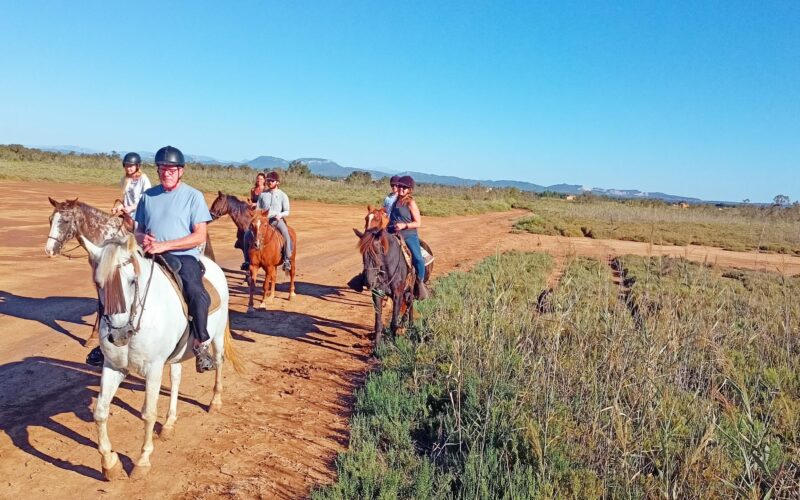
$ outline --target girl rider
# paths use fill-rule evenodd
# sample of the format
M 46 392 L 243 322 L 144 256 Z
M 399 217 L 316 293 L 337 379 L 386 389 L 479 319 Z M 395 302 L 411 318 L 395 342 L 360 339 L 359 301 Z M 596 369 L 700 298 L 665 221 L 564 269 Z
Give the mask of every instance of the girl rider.
M 420 211 L 413 197 L 415 182 L 411 176 L 402 176 L 396 182 L 398 189 L 398 196 L 390 215 L 389 230 L 394 233 L 399 232 L 412 254 L 412 262 L 416 271 L 416 297 L 421 300 L 428 298 L 429 294 L 424 283 L 425 273 L 425 265 L 422 255 L 417 229 L 422 226 Z

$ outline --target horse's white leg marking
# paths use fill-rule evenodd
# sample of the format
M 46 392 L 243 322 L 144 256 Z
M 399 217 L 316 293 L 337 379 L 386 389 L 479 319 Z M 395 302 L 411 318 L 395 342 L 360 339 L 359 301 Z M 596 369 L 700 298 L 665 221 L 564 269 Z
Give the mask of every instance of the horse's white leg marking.
M 174 363 L 170 365 L 170 401 L 169 408 L 166 420 L 162 428 L 159 436 L 165 440 L 170 438 L 174 430 L 174 426 L 177 419 L 177 408 L 182 369 L 182 365 L 179 363 Z
M 106 365 L 103 367 L 101 379 L 101 390 L 96 402 L 94 413 L 94 418 L 98 432 L 98 450 L 102 458 L 102 467 L 104 475 L 109 481 L 124 475 L 124 471 L 121 466 L 117 453 L 112 451 L 112 446 L 108 434 L 107 424 L 111 402 L 119 385 L 126 376 L 126 372 L 116 370 Z
M 53 218 L 45 247 L 45 251 L 48 256 L 52 257 L 56 255 L 55 245 L 57 240 L 54 238 L 57 238 L 59 234 L 59 224 L 61 216 L 60 212 L 54 212 Z
M 215 381 L 213 397 L 208 411 L 214 411 L 219 410 L 222 406 L 222 396 L 223 384 L 222 373 L 224 346 L 224 339 L 225 331 L 224 328 L 222 330 L 217 332 L 212 341 L 214 348 L 214 356 L 217 367 L 215 373 Z
M 145 400 L 142 413 L 145 433 L 141 456 L 137 462 L 134 471 L 135 476 L 141 476 L 147 473 L 151 464 L 149 458 L 154 448 L 153 441 L 153 431 L 157 416 L 157 403 L 160 390 L 163 371 L 163 360 L 162 363 L 155 362 L 151 364 L 147 373 L 146 380 Z

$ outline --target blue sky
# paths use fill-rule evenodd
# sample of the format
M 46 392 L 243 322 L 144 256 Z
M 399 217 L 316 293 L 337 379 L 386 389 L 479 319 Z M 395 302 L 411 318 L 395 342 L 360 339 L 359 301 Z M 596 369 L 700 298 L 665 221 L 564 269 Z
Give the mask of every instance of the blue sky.
M 348 167 L 417 171 L 482 179 L 516 179 L 546 185 L 564 182 L 599 187 L 632 188 L 713 199 L 767 201 L 779 193 L 800 198 L 800 1 L 458 2 L 297 1 L 275 2 L 16 2 L 0 0 L 0 143 L 82 146 L 98 150 L 152 150 L 169 143 L 189 153 L 239 161 L 261 155 L 328 158 Z

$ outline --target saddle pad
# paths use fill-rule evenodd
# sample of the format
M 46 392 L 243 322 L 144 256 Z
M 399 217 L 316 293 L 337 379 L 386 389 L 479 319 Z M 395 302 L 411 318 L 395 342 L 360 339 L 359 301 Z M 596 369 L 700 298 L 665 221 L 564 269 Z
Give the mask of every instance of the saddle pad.
M 434 256 L 427 252 L 424 247 L 421 247 L 421 254 L 423 258 L 424 265 L 427 266 L 431 264 L 434 260 Z
M 210 297 L 209 315 L 217 311 L 221 305 L 221 300 L 219 294 L 211 282 L 204 276 L 202 281 L 204 286 Z M 181 286 L 176 280 L 176 276 L 167 268 L 165 270 L 171 284 L 180 298 L 184 314 L 188 319 L 188 306 L 184 297 Z

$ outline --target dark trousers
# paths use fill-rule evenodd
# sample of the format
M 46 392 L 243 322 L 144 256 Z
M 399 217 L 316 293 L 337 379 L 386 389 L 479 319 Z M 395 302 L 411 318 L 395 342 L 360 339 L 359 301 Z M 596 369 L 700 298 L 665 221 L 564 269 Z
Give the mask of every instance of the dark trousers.
M 416 271 L 418 281 L 424 281 L 425 275 L 425 266 L 421 251 L 421 246 L 417 232 L 399 231 L 409 249 L 412 255 L 412 263 Z
M 200 263 L 195 257 L 187 255 L 175 255 L 167 253 L 162 255 L 172 269 L 176 270 L 181 278 L 185 297 L 191 319 L 190 326 L 191 334 L 203 343 L 210 338 L 207 329 L 208 313 L 210 305 L 210 297 L 202 284 L 203 270 Z

